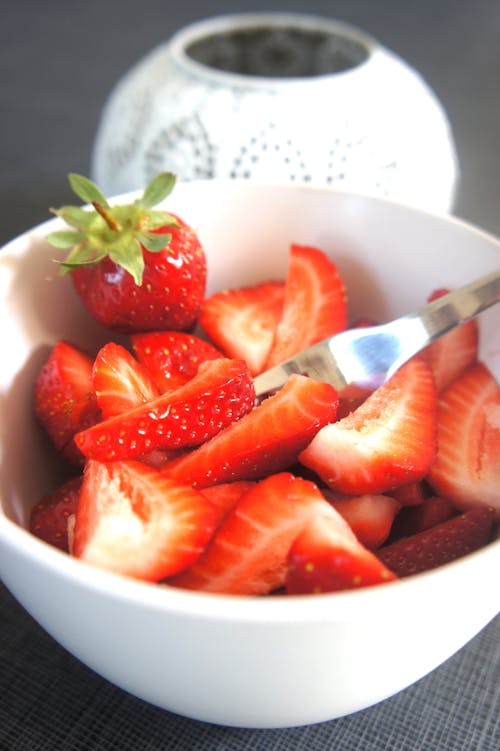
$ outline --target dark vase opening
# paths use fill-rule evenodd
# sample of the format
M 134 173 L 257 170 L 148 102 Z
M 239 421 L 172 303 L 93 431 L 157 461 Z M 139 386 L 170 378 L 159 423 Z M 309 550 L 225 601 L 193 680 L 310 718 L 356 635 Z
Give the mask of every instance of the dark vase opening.
M 275 78 L 310 77 L 346 72 L 362 64 L 369 57 L 369 48 L 364 44 L 344 33 L 314 28 L 303 28 L 291 25 L 264 25 L 245 28 L 233 28 L 228 30 L 206 34 L 186 44 L 185 54 L 194 61 L 216 70 L 247 76 Z

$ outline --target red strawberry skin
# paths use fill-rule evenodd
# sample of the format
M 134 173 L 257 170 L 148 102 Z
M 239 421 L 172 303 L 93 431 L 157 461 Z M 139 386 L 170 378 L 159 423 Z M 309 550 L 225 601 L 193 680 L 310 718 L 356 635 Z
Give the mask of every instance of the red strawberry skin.
M 238 481 L 236 482 L 226 483 L 210 486 L 201 490 L 202 494 L 213 504 L 216 514 L 216 526 L 219 527 L 225 519 L 234 508 L 241 497 L 254 486 L 254 481 Z
M 313 470 L 333 489 L 347 495 L 360 495 L 374 493 L 383 493 L 402 484 L 422 479 L 428 471 L 436 455 L 437 396 L 431 371 L 423 361 L 413 359 L 397 371 L 388 382 L 379 388 L 355 411 L 341 420 L 323 428 L 301 454 L 299 458 L 303 464 Z
M 443 391 L 463 372 L 470 366 L 476 363 L 478 356 L 479 331 L 477 320 L 473 319 L 450 331 L 423 350 L 420 354 L 428 363 L 433 373 L 438 393 Z M 434 291 L 429 297 L 429 301 L 440 298 L 450 291 L 443 288 Z
M 448 499 L 437 496 L 431 496 L 423 500 L 419 505 L 411 506 L 407 506 L 401 509 L 396 518 L 391 531 L 391 539 L 396 539 L 409 536 L 431 528 L 457 515 L 458 512 L 454 505 Z
M 332 510 L 327 514 L 318 514 L 311 519 L 291 545 L 288 555 L 288 570 L 286 578 L 286 590 L 288 594 L 315 594 L 348 590 L 394 581 L 397 577 L 372 553 L 361 544 L 341 516 Z
M 180 226 L 169 225 L 157 230 L 157 234 L 170 234 L 171 239 L 166 248 L 159 252 L 150 252 L 143 248 L 145 267 L 141 286 L 136 285 L 131 275 L 107 257 L 95 265 L 74 269 L 71 274 L 74 287 L 92 316 L 105 326 L 124 333 L 154 330 L 189 330 L 195 324 L 205 292 L 206 276 L 206 260 L 203 248 L 195 232 L 180 218 L 170 214 Z
M 403 538 L 377 551 L 378 558 L 399 577 L 404 577 L 438 567 L 470 553 L 487 544 L 491 539 L 495 515 L 493 509 L 485 507 L 477 507 L 412 536 Z
M 215 516 L 211 503 L 200 493 L 193 488 L 176 483 L 150 467 L 135 461 L 106 464 L 91 460 L 87 463 L 77 511 L 74 530 L 73 553 L 76 557 L 93 565 L 127 576 L 147 581 L 157 581 L 177 573 L 195 561 L 213 533 Z
M 285 285 L 285 294 L 283 314 L 277 328 L 275 339 L 266 364 L 267 369 L 288 359 L 298 352 L 317 342 L 345 329 L 348 321 L 347 317 L 346 294 L 344 284 L 336 266 L 322 250 L 316 248 L 294 244 L 290 249 L 288 270 Z
M 438 417 L 438 452 L 427 478 L 435 493 L 449 499 L 460 509 L 467 509 L 476 505 L 493 506 L 500 516 L 500 387 L 489 369 L 481 362 L 470 367 L 444 391 L 439 400 Z
M 253 480 L 288 468 L 295 462 L 299 453 L 310 441 L 320 427 L 335 418 L 338 402 L 336 391 L 331 385 L 315 381 L 305 376 L 293 374 L 277 394 L 266 399 L 245 416 L 193 451 L 186 454 L 166 465 L 163 471 L 169 475 L 201 488 L 220 483 L 242 480 Z
M 228 594 L 253 595 L 266 594 L 282 586 L 285 580 L 287 552 L 293 540 L 311 516 L 322 512 L 328 505 L 316 486 L 309 481 L 294 477 L 290 472 L 270 476 L 254 485 L 242 496 L 213 537 L 206 550 L 194 565 L 171 583 L 186 588 Z
M 417 481 L 401 485 L 398 487 L 390 491 L 391 496 L 395 498 L 402 506 L 409 506 L 407 507 L 417 506 L 423 503 L 428 494 L 423 482 Z
M 68 520 L 76 511 L 83 479 L 81 475 L 65 481 L 59 488 L 43 497 L 33 508 L 30 515 L 29 528 L 34 535 L 65 552 L 69 552 L 68 531 Z
M 102 417 L 93 390 L 92 372 L 93 362 L 92 358 L 68 342 L 61 340 L 54 345 L 47 359 L 37 375 L 34 388 L 34 407 L 35 415 L 47 432 L 55 446 L 71 463 L 81 463 L 82 456 L 71 441 L 76 432 L 96 423 Z
M 158 331 L 133 334 L 131 340 L 133 350 L 140 363 L 148 370 L 158 389 L 162 393 L 175 389 L 184 384 L 196 374 L 201 363 L 208 360 L 222 358 L 222 353 L 211 344 L 193 335 L 178 331 Z
M 332 501 L 332 506 L 347 522 L 359 541 L 366 547 L 370 549 L 377 549 L 385 542 L 389 535 L 395 518 L 400 508 L 399 503 L 393 498 L 383 495 L 365 495 L 361 496 L 348 497 Z
M 98 424 L 77 434 L 75 441 L 78 447 L 86 457 L 105 462 L 134 458 L 157 449 L 177 449 L 202 443 L 251 409 L 255 401 L 255 393 L 252 380 L 244 362 L 227 359 L 205 361 L 194 378 L 184 385 L 153 400 Z
M 205 299 L 201 308 L 199 322 L 212 341 L 230 357 L 245 360 L 252 375 L 256 375 L 264 369 L 274 340 L 276 329 L 281 318 L 283 310 L 285 287 L 282 281 L 269 281 L 252 286 L 236 289 L 224 290 Z
M 122 345 L 110 342 L 100 349 L 94 361 L 92 372 L 92 381 L 97 401 L 104 419 L 118 415 L 139 405 L 152 400 L 160 394 L 150 375 L 128 351 Z

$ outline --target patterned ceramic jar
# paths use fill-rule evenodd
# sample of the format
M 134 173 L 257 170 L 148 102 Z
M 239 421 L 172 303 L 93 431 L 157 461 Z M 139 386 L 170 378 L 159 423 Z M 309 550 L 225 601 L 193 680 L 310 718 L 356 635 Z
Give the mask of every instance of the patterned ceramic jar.
M 339 21 L 299 14 L 264 13 L 231 15 L 206 19 L 184 28 L 137 63 L 116 85 L 104 108 L 97 131 L 92 160 L 92 176 L 109 195 L 141 187 L 156 173 L 167 168 L 184 180 L 218 177 L 252 179 L 263 182 L 327 185 L 388 197 L 435 211 L 448 211 L 452 206 L 457 178 L 457 164 L 452 135 L 443 107 L 425 81 L 410 66 L 363 31 Z

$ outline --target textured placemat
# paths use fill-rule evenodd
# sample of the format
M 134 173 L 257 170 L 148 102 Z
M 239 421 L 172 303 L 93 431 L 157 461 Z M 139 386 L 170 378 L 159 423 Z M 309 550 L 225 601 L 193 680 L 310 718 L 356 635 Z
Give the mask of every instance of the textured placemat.
M 499 716 L 500 712 L 500 618 L 496 619 L 462 650 L 430 675 L 394 697 L 374 707 L 342 719 L 299 728 L 268 730 L 253 730 L 219 727 L 183 718 L 151 706 L 129 695 L 102 679 L 71 656 L 40 628 L 4 588 L 0 586 L 0 751 L 167 751 L 242 751 L 260 749 L 264 751 L 383 751 L 417 750 L 434 751 L 498 751 L 500 744 Z

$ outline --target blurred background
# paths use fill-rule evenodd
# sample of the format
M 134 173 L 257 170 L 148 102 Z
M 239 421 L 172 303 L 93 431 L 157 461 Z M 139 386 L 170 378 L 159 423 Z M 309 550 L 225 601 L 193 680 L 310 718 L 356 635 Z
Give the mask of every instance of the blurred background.
M 461 172 L 454 213 L 494 233 L 500 234 L 500 6 L 498 0 L 309 0 L 286 0 L 282 2 L 244 2 L 185 0 L 181 3 L 159 0 L 1 0 L 0 19 L 0 244 L 49 216 L 48 207 L 74 200 L 67 183 L 67 172 L 74 171 L 89 174 L 91 149 L 102 108 L 113 85 L 136 61 L 183 26 L 204 17 L 236 12 L 287 11 L 317 14 L 350 22 L 367 31 L 420 72 L 442 102 L 452 126 Z

